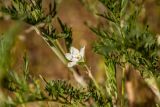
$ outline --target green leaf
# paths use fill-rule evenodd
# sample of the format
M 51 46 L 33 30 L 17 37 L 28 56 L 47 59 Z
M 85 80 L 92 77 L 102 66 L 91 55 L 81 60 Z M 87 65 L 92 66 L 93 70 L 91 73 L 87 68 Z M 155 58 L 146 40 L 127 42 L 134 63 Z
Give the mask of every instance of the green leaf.
M 69 28 L 66 24 L 62 23 L 62 22 L 58 17 L 58 21 L 60 25 L 62 31 L 61 34 L 64 34 L 64 37 L 67 50 L 69 51 L 70 48 L 72 44 L 72 32 L 71 28 Z

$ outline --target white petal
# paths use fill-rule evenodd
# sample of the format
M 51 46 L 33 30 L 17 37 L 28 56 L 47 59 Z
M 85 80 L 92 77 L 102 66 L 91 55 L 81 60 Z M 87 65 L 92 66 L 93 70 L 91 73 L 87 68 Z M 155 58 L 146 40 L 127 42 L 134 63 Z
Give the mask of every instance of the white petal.
M 85 51 L 85 46 L 83 46 L 80 50 L 80 54 L 82 57 L 83 59 Z
M 72 55 L 70 53 L 66 53 L 65 56 L 68 60 L 71 60 L 72 59 Z
M 70 52 L 72 55 L 76 55 L 79 54 L 79 50 L 73 47 L 70 48 Z
M 77 62 L 81 59 L 75 58 L 77 57 L 72 57 L 71 61 L 73 62 Z
M 69 62 L 68 65 L 68 67 L 72 67 L 78 63 L 76 62 Z

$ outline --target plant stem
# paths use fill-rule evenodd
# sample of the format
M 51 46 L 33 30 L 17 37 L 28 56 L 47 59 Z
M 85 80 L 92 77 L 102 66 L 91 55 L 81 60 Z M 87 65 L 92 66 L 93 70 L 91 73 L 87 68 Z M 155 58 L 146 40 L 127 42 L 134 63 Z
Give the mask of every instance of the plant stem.
M 87 69 L 87 73 L 90 78 L 93 82 L 98 90 L 100 90 L 100 88 L 98 84 L 92 74 L 91 71 L 87 65 L 85 63 L 84 67 Z
M 56 40 L 55 43 L 59 49 L 62 53 L 64 56 L 65 52 L 62 47 L 58 40 Z
M 89 77 L 93 82 L 96 87 L 96 88 L 99 92 L 103 99 L 105 99 L 104 94 L 104 93 L 101 89 L 97 82 L 93 76 L 91 71 L 87 65 L 85 63 L 84 66 L 87 70 L 87 73 Z

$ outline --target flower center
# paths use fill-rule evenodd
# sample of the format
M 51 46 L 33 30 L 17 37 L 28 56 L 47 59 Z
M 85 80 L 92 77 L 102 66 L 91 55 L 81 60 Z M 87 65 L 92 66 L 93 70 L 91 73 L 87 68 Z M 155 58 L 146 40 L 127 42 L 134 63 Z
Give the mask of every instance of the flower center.
M 79 54 L 75 54 L 77 55 L 73 55 L 72 58 L 77 60 L 78 62 L 81 58 L 81 55 Z
M 79 54 L 75 57 L 78 59 L 82 58 L 81 57 Z

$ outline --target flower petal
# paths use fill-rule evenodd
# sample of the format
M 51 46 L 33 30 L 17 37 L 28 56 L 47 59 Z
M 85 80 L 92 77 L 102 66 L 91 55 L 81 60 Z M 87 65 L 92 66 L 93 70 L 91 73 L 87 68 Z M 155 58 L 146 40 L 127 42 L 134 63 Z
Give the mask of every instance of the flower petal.
M 83 46 L 80 50 L 80 54 L 83 59 L 85 51 L 85 46 Z
M 70 53 L 66 53 L 65 56 L 67 59 L 71 61 L 72 59 L 72 55 Z
M 69 62 L 68 65 L 68 67 L 72 67 L 78 63 L 76 62 Z
M 71 57 L 73 58 L 69 61 L 75 62 L 79 62 L 77 61 L 81 60 L 75 57 Z
M 70 48 L 70 52 L 72 55 L 76 55 L 79 54 L 79 50 L 73 47 Z

